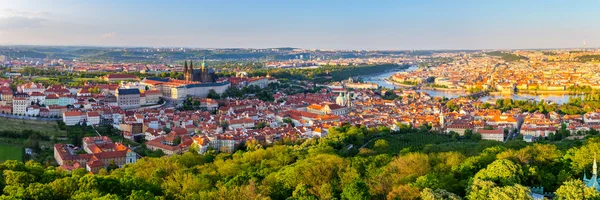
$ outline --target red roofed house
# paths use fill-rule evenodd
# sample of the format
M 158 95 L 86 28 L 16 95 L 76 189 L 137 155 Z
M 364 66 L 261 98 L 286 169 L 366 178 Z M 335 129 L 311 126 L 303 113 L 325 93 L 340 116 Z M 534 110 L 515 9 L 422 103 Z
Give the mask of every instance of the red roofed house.
M 229 121 L 229 128 L 233 129 L 242 128 L 253 128 L 254 126 L 254 120 L 253 120 L 250 118 L 244 118 L 242 119 L 234 119 Z
M 138 157 L 136 153 L 122 144 L 118 143 L 113 143 L 111 139 L 105 136 L 99 136 L 97 137 L 86 137 L 82 139 L 83 143 L 82 148 L 87 154 L 77 154 L 78 148 L 71 145 L 59 144 L 54 144 L 54 156 L 60 167 L 69 171 L 78 168 L 85 167 L 89 172 L 96 173 L 101 169 L 105 168 L 113 164 L 119 167 L 121 167 L 126 164 L 135 163 Z
M 481 139 L 486 140 L 493 140 L 503 142 L 504 140 L 504 131 L 500 129 L 496 129 L 498 130 L 479 130 L 478 133 L 480 133 L 482 137 L 481 138 Z
M 87 124 L 90 125 L 96 125 L 100 124 L 100 114 L 97 112 L 87 112 Z
M 63 113 L 63 123 L 64 121 L 65 125 L 70 126 L 75 125 L 85 120 L 86 116 L 86 114 L 82 112 L 76 111 L 69 111 Z
M 159 150 L 163 151 L 166 155 L 181 154 L 188 151 L 193 141 L 189 135 L 179 135 L 174 132 L 172 132 L 167 135 L 163 137 L 158 137 L 153 140 L 149 141 L 145 143 L 148 148 L 154 151 Z

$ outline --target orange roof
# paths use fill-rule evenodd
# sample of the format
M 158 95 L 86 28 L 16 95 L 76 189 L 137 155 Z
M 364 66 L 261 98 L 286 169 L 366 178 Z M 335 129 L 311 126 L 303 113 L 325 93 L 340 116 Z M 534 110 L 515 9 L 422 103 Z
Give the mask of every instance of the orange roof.
M 81 116 L 82 113 L 78 111 L 68 111 L 70 112 L 65 112 L 64 115 L 68 117 L 77 116 Z
M 309 106 L 308 107 L 308 108 L 316 110 L 321 110 L 322 108 L 322 106 L 321 105 L 313 104 Z

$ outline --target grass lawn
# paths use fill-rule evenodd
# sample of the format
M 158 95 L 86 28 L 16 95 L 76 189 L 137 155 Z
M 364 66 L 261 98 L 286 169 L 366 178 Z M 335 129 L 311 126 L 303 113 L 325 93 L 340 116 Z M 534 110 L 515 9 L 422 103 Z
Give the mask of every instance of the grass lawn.
M 21 146 L 4 144 L 0 144 L 0 162 L 7 160 L 15 160 L 22 161 L 23 157 L 23 149 Z
M 32 79 L 35 81 L 46 81 L 52 79 L 48 77 L 37 77 Z
M 40 133 L 49 135 L 66 136 L 66 132 L 59 129 L 57 123 L 54 121 L 47 121 L 27 120 L 7 118 L 0 118 L 0 131 L 3 130 L 19 131 L 26 130 L 38 131 Z
M 101 79 L 99 78 L 74 78 L 73 81 L 101 81 Z

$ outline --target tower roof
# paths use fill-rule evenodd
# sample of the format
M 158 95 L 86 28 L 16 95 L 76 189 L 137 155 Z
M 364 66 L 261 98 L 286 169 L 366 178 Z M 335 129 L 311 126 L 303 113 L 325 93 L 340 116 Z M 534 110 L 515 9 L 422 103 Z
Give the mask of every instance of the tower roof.
M 188 70 L 187 60 L 185 60 L 184 63 L 184 72 L 185 74 Z

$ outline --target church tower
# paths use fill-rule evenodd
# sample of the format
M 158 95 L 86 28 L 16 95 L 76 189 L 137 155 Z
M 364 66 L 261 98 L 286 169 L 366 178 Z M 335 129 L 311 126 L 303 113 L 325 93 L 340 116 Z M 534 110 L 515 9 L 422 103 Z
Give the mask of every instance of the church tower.
M 204 72 L 205 72 L 206 68 L 205 70 L 205 58 L 203 58 L 201 65 L 201 71 Z
M 186 67 L 186 69 L 184 73 L 184 78 L 186 82 L 192 82 L 193 80 L 193 63 L 190 59 L 190 65 Z M 186 62 L 187 64 L 187 61 Z
M 345 99 L 342 92 L 340 92 L 338 97 L 336 99 L 336 104 L 340 106 L 345 106 Z
M 186 80 L 188 71 L 187 60 L 185 60 L 184 63 L 184 71 L 183 72 L 184 80 Z
M 352 105 L 351 98 L 350 94 L 352 94 L 348 92 L 347 94 L 346 92 L 346 99 L 347 101 L 346 106 L 350 108 Z

